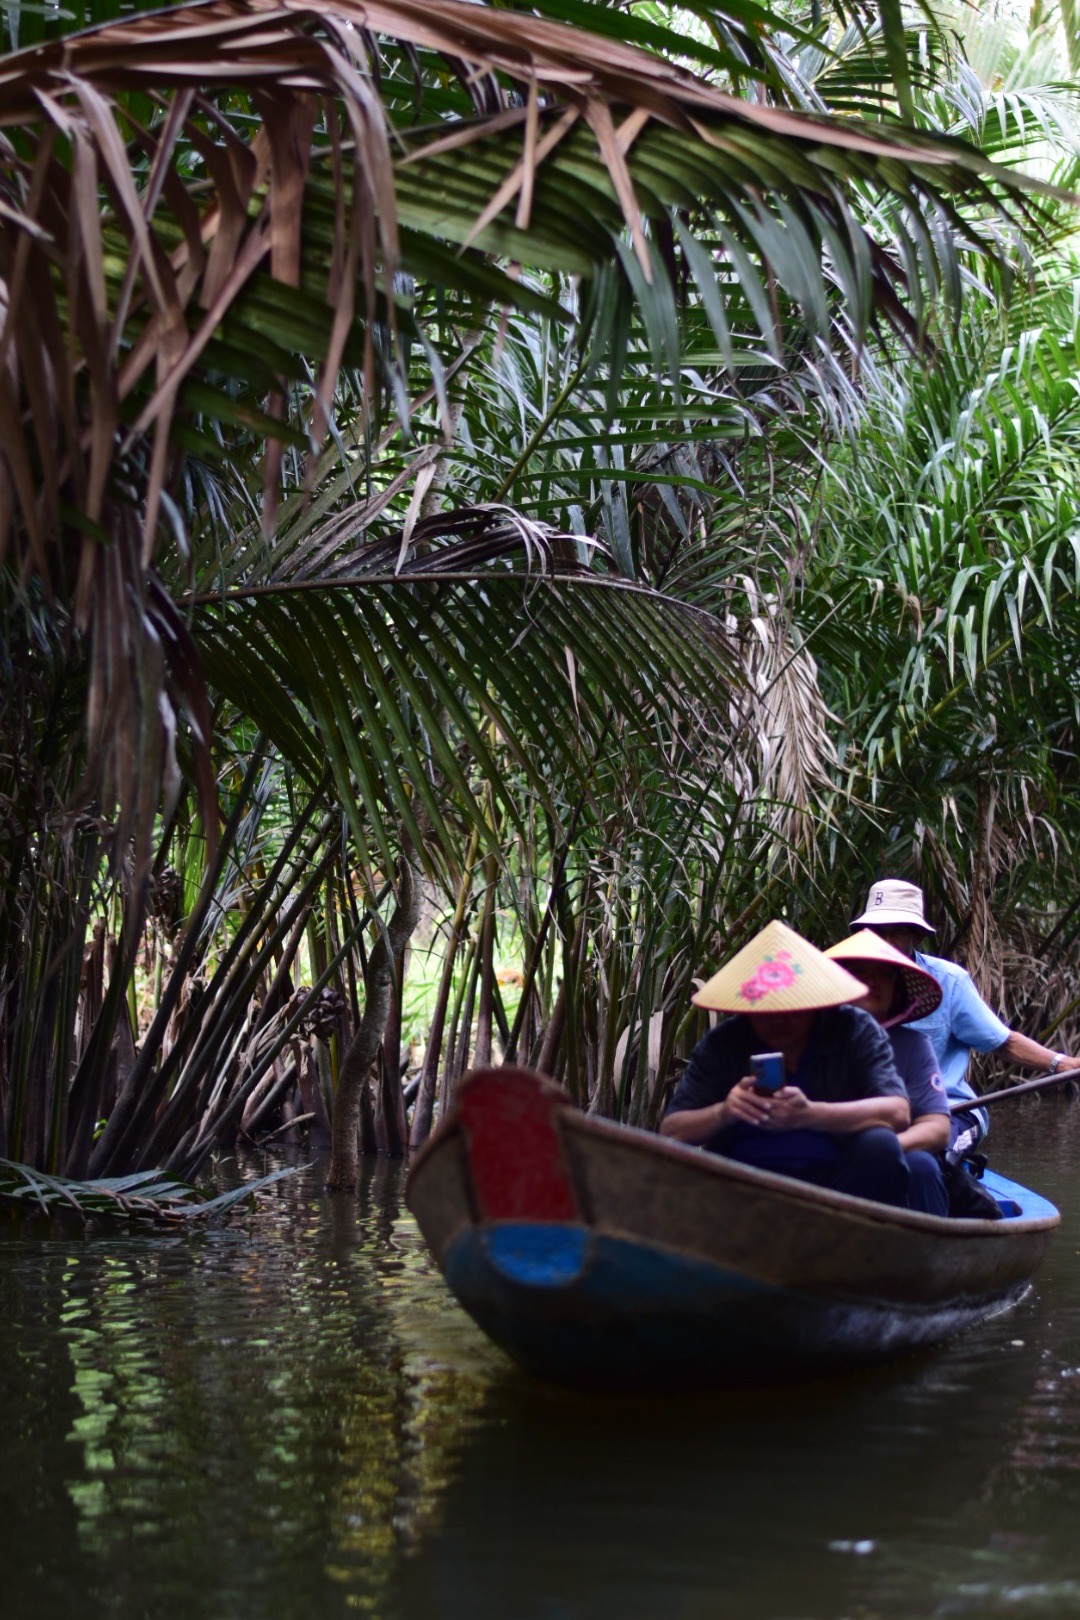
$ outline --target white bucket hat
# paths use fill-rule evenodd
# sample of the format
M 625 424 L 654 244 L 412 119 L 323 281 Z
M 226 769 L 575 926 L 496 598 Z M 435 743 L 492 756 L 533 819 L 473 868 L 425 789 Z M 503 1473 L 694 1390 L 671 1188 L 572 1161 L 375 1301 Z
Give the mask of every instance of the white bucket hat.
M 922 890 L 917 886 L 904 880 L 884 879 L 871 886 L 868 894 L 866 910 L 853 920 L 853 926 L 871 927 L 880 926 L 911 927 L 930 933 L 935 931 L 925 918 Z

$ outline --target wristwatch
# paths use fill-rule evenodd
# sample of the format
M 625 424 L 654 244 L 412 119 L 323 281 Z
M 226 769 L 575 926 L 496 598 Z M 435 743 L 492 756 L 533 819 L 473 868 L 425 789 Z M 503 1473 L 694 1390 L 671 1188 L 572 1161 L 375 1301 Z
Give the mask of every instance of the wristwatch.
M 1064 1065 L 1068 1064 L 1070 1060 L 1067 1054 L 1059 1052 L 1055 1052 L 1052 1056 L 1048 1068 L 1049 1074 L 1054 1074 Z

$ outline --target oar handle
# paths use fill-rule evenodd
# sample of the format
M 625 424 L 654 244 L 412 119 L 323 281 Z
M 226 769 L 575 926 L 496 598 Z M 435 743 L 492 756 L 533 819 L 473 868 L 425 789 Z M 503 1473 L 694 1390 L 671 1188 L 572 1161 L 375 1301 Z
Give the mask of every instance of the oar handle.
M 1002 1101 L 1050 1088 L 1071 1080 L 1080 1082 L 1080 1068 L 1075 1068 L 1026 1082 L 1008 1088 L 952 1103 L 949 1110 L 950 1114 L 957 1114 L 987 1107 Z

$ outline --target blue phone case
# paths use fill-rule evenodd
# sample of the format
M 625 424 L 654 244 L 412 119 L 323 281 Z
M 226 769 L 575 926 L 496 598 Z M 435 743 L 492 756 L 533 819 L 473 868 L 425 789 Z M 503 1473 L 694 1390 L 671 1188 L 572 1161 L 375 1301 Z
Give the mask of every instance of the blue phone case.
M 763 1053 L 752 1055 L 751 1062 L 755 1077 L 755 1090 L 765 1093 L 774 1093 L 783 1087 L 785 1082 L 783 1057 L 781 1053 Z

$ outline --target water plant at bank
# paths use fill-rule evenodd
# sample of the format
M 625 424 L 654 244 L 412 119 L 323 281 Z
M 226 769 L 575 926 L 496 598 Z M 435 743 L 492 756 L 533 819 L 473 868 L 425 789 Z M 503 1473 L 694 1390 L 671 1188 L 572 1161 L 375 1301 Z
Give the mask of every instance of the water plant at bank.
M 153 1171 L 136 1172 L 126 1176 L 83 1181 L 52 1176 L 23 1164 L 0 1159 L 0 1210 L 21 1216 L 31 1213 L 52 1217 L 73 1215 L 83 1221 L 102 1218 L 170 1225 L 189 1224 L 195 1221 L 216 1222 L 243 1204 L 254 1204 L 259 1193 L 285 1176 L 297 1173 L 291 1168 L 280 1169 L 209 1198 L 181 1180 Z
M 974 148 L 913 128 L 805 113 L 789 57 L 734 5 L 700 59 L 712 82 L 671 64 L 664 27 L 596 7 L 599 37 L 526 12 L 454 3 L 282 6 L 213 0 L 8 57 L 0 84 L 5 220 L 3 614 L 6 662 L 0 789 L 7 809 L 0 925 L 0 1043 L 6 1151 L 54 1173 L 113 1175 L 158 1163 L 191 1175 L 218 1143 L 278 1122 L 289 1098 L 316 1120 L 346 1079 L 364 1146 L 401 1149 L 493 1041 L 563 1075 L 579 1100 L 646 1118 L 718 915 L 733 932 L 763 886 L 805 871 L 835 820 L 807 818 L 806 801 L 838 792 L 807 633 L 770 589 L 744 585 L 746 493 L 780 465 L 802 480 L 822 423 L 853 419 L 862 394 L 850 379 L 867 344 L 890 365 L 978 256 L 1003 268 L 1041 201 Z M 449 944 L 411 1123 L 401 1087 L 401 995 L 411 931 L 393 922 L 419 884 L 446 907 Z M 511 911 L 523 942 L 521 996 L 504 1008 L 494 967 L 498 929 Z M 373 1045 L 363 1021 L 378 991 L 387 1015 Z M 351 1122 L 334 1177 L 356 1176 Z

